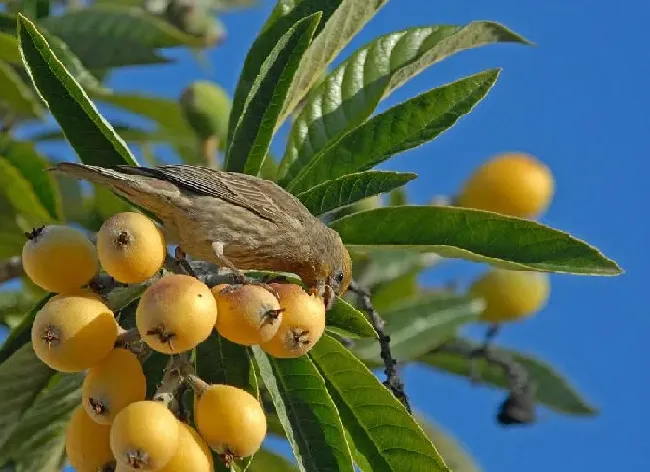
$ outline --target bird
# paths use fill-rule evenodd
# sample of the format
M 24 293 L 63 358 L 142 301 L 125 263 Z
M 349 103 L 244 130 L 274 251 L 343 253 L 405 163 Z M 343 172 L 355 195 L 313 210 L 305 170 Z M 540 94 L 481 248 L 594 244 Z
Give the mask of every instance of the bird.
M 241 173 L 224 171 L 208 167 L 182 164 L 147 167 L 124 165 L 105 167 L 62 161 L 53 166 L 50 171 L 70 177 L 82 179 L 107 188 L 154 216 L 160 222 L 168 243 L 176 246 L 176 256 L 181 259 L 188 255 L 195 259 L 213 263 L 231 270 L 240 283 L 258 283 L 245 277 L 242 270 L 263 270 L 292 273 L 300 277 L 310 293 L 322 298 L 328 311 L 337 297 L 345 293 L 350 283 L 352 267 L 351 258 L 338 233 L 313 215 L 297 198 L 272 181 Z

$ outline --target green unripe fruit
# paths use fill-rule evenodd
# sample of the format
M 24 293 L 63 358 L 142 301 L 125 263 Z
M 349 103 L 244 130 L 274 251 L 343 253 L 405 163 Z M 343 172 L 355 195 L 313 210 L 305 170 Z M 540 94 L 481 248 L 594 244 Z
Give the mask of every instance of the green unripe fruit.
M 226 139 L 228 127 L 228 121 L 231 105 L 230 99 L 225 90 L 216 84 L 208 81 L 196 81 L 184 90 L 180 98 L 180 104 L 185 118 L 199 138 L 203 139 L 218 138 L 223 145 Z
M 226 38 L 226 32 L 223 23 L 211 14 L 210 10 L 196 1 L 186 0 L 171 0 L 168 4 L 165 12 L 165 16 L 168 21 L 182 31 L 188 34 L 203 39 L 203 46 L 212 46 L 221 42 Z

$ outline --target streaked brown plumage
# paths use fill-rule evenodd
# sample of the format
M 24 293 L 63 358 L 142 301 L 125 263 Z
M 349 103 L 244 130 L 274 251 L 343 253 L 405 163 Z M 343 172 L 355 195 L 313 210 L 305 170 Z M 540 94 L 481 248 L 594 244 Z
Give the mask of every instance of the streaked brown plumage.
M 244 174 L 227 172 L 199 166 L 173 165 L 150 168 L 127 166 L 118 166 L 113 169 L 73 163 L 58 163 L 52 171 L 87 180 L 106 187 L 156 216 L 162 223 L 169 243 L 179 245 L 182 250 L 194 258 L 244 270 L 254 269 L 288 272 L 298 275 L 308 287 L 325 298 L 328 307 L 333 301 L 334 293 L 339 295 L 347 290 L 351 274 L 350 257 L 338 234 L 312 215 L 297 199 L 273 182 Z

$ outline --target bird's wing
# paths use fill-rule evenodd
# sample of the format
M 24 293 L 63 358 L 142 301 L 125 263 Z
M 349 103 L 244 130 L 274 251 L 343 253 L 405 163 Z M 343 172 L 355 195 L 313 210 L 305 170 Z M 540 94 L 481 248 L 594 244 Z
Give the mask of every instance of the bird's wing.
M 125 173 L 143 175 L 160 179 L 171 182 L 179 187 L 195 193 L 218 198 L 231 204 L 245 208 L 260 217 L 274 223 L 282 222 L 294 212 L 287 212 L 287 206 L 295 206 L 297 202 L 294 197 L 273 183 L 268 181 L 243 174 L 225 172 L 206 167 L 185 165 L 168 165 L 152 168 L 125 166 L 118 166 L 120 171 Z

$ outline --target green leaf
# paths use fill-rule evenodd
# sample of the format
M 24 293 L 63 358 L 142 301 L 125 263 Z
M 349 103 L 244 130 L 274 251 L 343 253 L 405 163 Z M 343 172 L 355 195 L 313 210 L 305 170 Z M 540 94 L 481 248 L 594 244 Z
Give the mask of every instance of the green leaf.
M 328 471 L 353 472 L 353 465 L 341 422 L 335 406 L 326 389 L 324 380 L 308 356 L 304 356 L 294 359 L 275 359 L 266 355 L 259 347 L 255 346 L 253 351 L 260 373 L 269 392 L 298 462 L 299 469 L 303 472 Z
M 322 15 L 317 13 L 299 21 L 281 37 L 262 65 L 260 71 L 251 88 L 228 146 L 224 168 L 229 171 L 242 172 L 257 176 L 265 158 L 283 105 L 292 79 L 309 44 Z
M 285 458 L 267 449 L 261 449 L 256 454 L 248 469 L 248 472 L 297 472 L 299 469 Z
M 6 62 L 0 61 L 0 104 L 5 106 L 18 116 L 29 118 L 35 118 L 43 115 L 43 109 L 36 96 L 32 91 L 23 81 L 19 74 Z
M 326 181 L 296 196 L 307 208 L 313 214 L 317 216 L 357 202 L 365 198 L 383 193 L 399 187 L 416 178 L 418 174 L 408 173 L 377 171 L 367 171 L 348 175 L 332 180 Z
M 372 290 L 372 302 L 375 309 L 382 313 L 387 311 L 416 297 L 419 291 L 418 278 L 420 274 L 420 270 L 413 270 L 403 274 L 398 277 L 374 287 Z
M 15 315 L 23 315 L 29 312 L 35 303 L 34 296 L 26 291 L 18 290 L 14 291 L 0 291 L 0 323 L 6 323 L 6 318 Z
M 592 275 L 617 275 L 622 272 L 615 262 L 607 258 L 595 248 L 565 232 L 545 226 L 537 222 L 484 211 L 443 206 L 400 206 L 380 208 L 347 216 L 330 224 L 340 235 L 345 245 L 354 250 L 372 250 L 401 248 L 437 253 L 443 257 L 464 259 L 476 262 L 483 262 L 513 270 L 527 270 Z
M 287 97 L 286 103 L 279 124 L 286 116 L 291 113 L 329 65 L 349 42 L 377 12 L 388 0 L 343 0 L 329 19 L 308 50 L 295 76 Z
M 40 226 L 48 223 L 52 220 L 50 215 L 41 203 L 35 193 L 34 188 L 16 168 L 5 158 L 0 156 L 0 190 L 15 209 L 17 213 L 24 217 L 28 222 L 30 226 Z
M 411 300 L 392 310 L 381 313 L 386 323 L 385 330 L 391 339 L 391 349 L 394 357 L 401 362 L 418 358 L 455 336 L 459 328 L 465 324 L 476 320 L 484 309 L 484 302 L 479 299 L 451 294 L 435 294 L 421 297 Z M 381 364 L 379 345 L 375 342 L 357 342 L 354 351 L 362 360 Z
M 0 138 L 0 156 L 6 158 L 9 163 L 18 170 L 21 174 L 30 184 L 41 205 L 45 208 L 53 220 L 61 220 L 62 204 L 58 184 L 54 177 L 45 171 L 51 166 L 48 160 L 37 151 L 32 143 L 25 141 L 15 141 Z
M 376 332 L 363 313 L 358 310 L 341 298 L 337 298 L 334 304 L 326 314 L 326 325 L 329 330 L 344 336 L 356 338 L 368 338 L 366 337 L 377 338 Z
M 0 31 L 0 61 L 5 61 L 11 63 L 18 64 L 21 62 L 20 55 L 18 48 L 18 44 L 17 40 L 14 35 L 8 34 Z
M 573 386 L 549 365 L 529 355 L 491 345 L 490 349 L 497 354 L 508 356 L 523 366 L 536 384 L 536 401 L 557 412 L 575 415 L 596 415 L 598 410 L 580 395 Z M 470 363 L 468 353 L 480 346 L 476 343 L 463 339 L 456 339 L 448 343 L 450 348 L 443 351 L 433 351 L 421 357 L 418 361 L 443 371 L 466 377 L 470 375 Z M 476 370 L 481 381 L 489 385 L 505 389 L 509 386 L 503 370 L 499 365 L 489 364 L 479 357 L 476 361 Z
M 37 313 L 49 300 L 55 294 L 49 294 L 40 300 L 18 326 L 11 330 L 8 336 L 0 346 L 0 366 L 12 356 L 16 352 L 31 341 L 31 328 L 35 317 Z
M 71 179 L 59 174 L 54 174 L 60 194 L 62 211 L 61 216 L 62 221 L 80 223 L 84 221 L 87 216 L 87 209 L 84 204 L 84 197 L 80 181 L 75 179 Z
M 416 422 L 408 413 L 404 407 L 380 381 L 351 353 L 326 333 L 310 352 L 310 356 L 325 379 L 326 385 L 340 413 L 345 427 L 357 451 L 372 468 L 363 472 L 384 472 L 449 471 L 433 445 Z
M 23 61 L 39 93 L 65 133 L 68 140 L 84 163 L 108 166 L 119 164 L 138 164 L 124 142 L 115 132 L 111 126 L 98 112 L 83 90 L 53 53 L 47 42 L 32 23 L 23 16 L 19 14 L 19 42 Z
M 447 465 L 453 472 L 481 472 L 480 468 L 469 454 L 456 439 L 441 427 L 430 419 L 421 414 L 416 414 L 415 417 L 420 425 L 434 444 Z
M 81 386 L 84 378 L 83 373 L 68 375 L 57 374 L 60 378 L 55 384 L 43 392 L 21 418 L 19 426 L 15 429 L 11 438 L 0 453 L 3 456 L 8 456 L 16 463 L 18 471 L 28 471 L 59 472 L 65 452 L 65 430 L 74 410 L 81 403 Z
M 279 0 L 267 21 L 262 28 L 261 32 L 255 40 L 246 57 L 234 94 L 228 129 L 228 143 L 232 140 L 233 134 L 243 112 L 246 100 L 264 62 L 282 36 L 301 19 L 318 12 L 322 13 L 320 27 L 322 28 L 343 0 Z
M 290 181 L 311 158 L 339 136 L 364 122 L 375 109 L 379 102 L 393 90 L 428 67 L 460 51 L 498 42 L 513 42 L 527 44 L 526 40 L 501 25 L 491 22 L 474 22 L 462 27 L 445 25 L 411 28 L 379 37 L 356 51 L 327 76 L 323 84 L 312 90 L 306 98 L 305 106 L 295 119 L 287 143 L 287 147 L 281 166 L 281 172 Z
M 242 388 L 258 398 L 259 394 L 259 388 L 254 368 L 249 351 L 246 347 L 229 341 L 213 331 L 209 338 L 197 346 L 195 364 L 197 375 L 205 381 L 211 384 L 226 384 Z
M 38 23 L 50 32 L 61 38 L 89 69 L 101 69 L 119 66 L 166 62 L 164 58 L 156 53 L 157 49 L 181 46 L 191 46 L 200 47 L 202 43 L 199 39 L 184 33 L 167 22 L 150 14 L 139 8 L 108 5 L 90 7 L 69 11 L 62 15 L 48 17 Z
M 147 382 L 146 398 L 151 399 L 160 385 L 164 374 L 164 370 L 169 360 L 169 356 L 153 350 L 143 363 L 143 372 L 145 375 Z
M 463 116 L 467 114 L 485 97 L 496 81 L 501 70 L 497 69 L 482 72 L 431 90 L 394 107 L 368 121 L 313 157 L 312 161 L 286 186 L 292 193 L 299 193 L 321 182 L 355 172 L 367 170 L 388 159 L 393 155 L 418 146 L 433 139 L 451 127 Z
M 27 343 L 13 352 L 0 366 L 0 407 L 0 464 L 3 463 L 2 459 L 4 446 L 20 425 L 20 421 L 25 411 L 31 406 L 38 394 L 47 384 L 55 372 L 42 362 L 34 353 L 31 343 Z
M 368 259 L 359 273 L 355 274 L 355 278 L 361 286 L 367 287 L 371 289 L 376 285 L 389 282 L 408 273 L 421 270 L 432 266 L 440 261 L 440 257 L 433 253 L 421 253 L 421 252 L 396 248 L 393 250 L 386 250 L 379 252 L 374 252 L 368 255 Z

